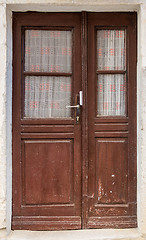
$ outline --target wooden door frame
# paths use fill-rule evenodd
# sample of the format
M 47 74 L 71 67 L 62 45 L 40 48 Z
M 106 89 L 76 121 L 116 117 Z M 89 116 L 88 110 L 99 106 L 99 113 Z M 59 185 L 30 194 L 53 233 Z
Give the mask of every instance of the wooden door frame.
M 87 59 L 88 61 L 87 54 L 87 33 L 87 18 L 88 12 L 82 12 L 81 15 L 82 36 L 81 40 L 82 58 L 82 82 L 83 98 L 82 117 L 82 158 L 81 156 L 82 160 L 82 206 L 87 206 L 88 202 L 88 117 L 87 115 L 88 111 L 88 107 L 87 80 Z M 86 220 L 88 213 L 88 208 L 86 207 L 82 208 L 82 228 L 85 229 L 86 227 Z M 107 13 L 110 14 L 114 14 L 112 13 Z

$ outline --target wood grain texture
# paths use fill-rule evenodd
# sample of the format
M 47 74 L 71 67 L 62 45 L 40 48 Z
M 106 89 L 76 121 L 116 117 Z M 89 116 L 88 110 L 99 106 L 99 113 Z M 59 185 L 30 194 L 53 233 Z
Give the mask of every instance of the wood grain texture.
M 29 205 L 33 204 L 37 205 L 53 203 L 69 203 L 72 201 L 73 185 L 73 141 L 57 140 L 33 140 L 31 141 L 29 140 L 24 141 L 24 145 L 22 153 L 24 156 L 22 163 L 24 167 L 22 170 L 24 178 L 23 180 L 24 194 L 24 199 L 23 204 Z
M 88 37 L 88 107 L 89 144 L 88 191 L 88 207 L 87 228 L 118 228 L 135 227 L 137 226 L 136 213 L 136 13 L 89 13 L 88 16 Z M 110 30 L 117 29 L 126 29 L 126 68 L 125 72 L 127 81 L 126 100 L 126 116 L 105 116 L 96 117 L 97 107 L 97 85 L 96 81 L 98 74 L 118 74 L 123 72 L 119 71 L 96 71 L 97 62 L 96 64 L 97 55 L 96 34 L 98 29 L 106 29 Z
M 46 230 L 67 229 L 81 229 L 81 125 L 76 123 L 74 111 L 72 111 L 72 117 L 68 118 L 34 119 L 23 117 L 25 93 L 24 88 L 24 75 L 39 76 L 37 75 L 50 76 L 68 76 L 68 73 L 49 73 L 45 72 L 41 73 L 35 72 L 32 73 L 24 71 L 25 45 L 25 30 L 34 29 L 43 29 L 56 30 L 60 29 L 72 31 L 73 43 L 72 72 L 72 104 L 75 104 L 75 97 L 81 89 L 81 41 L 79 37 L 81 33 L 80 26 L 80 13 L 13 13 L 13 35 L 14 39 L 13 44 L 14 49 L 13 60 L 14 65 L 13 72 L 13 163 L 13 206 L 12 229 Z
M 30 12 L 26 13 L 13 13 L 13 118 L 13 186 L 12 229 L 43 230 L 53 230 L 91 228 L 128 228 L 137 226 L 136 207 L 136 102 L 136 25 L 137 21 L 135 13 L 39 13 Z M 72 105 L 76 104 L 77 96 L 80 90 L 83 90 L 83 106 L 81 107 L 80 122 L 76 124 L 75 110 L 69 118 L 32 119 L 23 117 L 25 92 L 24 89 L 24 76 L 68 76 L 68 73 L 28 72 L 24 72 L 25 44 L 24 33 L 26 29 L 60 30 L 72 30 L 73 36 L 72 79 Z M 126 69 L 123 71 L 97 71 L 96 54 L 96 33 L 97 29 L 121 29 L 126 31 Z M 126 116 L 113 116 L 97 117 L 97 78 L 100 73 L 105 74 L 119 74 L 124 73 L 127 79 L 126 100 Z
M 96 140 L 96 164 L 95 191 L 96 195 L 95 196 L 95 200 L 96 204 L 109 204 L 116 204 L 127 203 L 127 190 L 128 168 L 127 164 L 128 154 L 127 150 L 128 148 L 127 139 L 119 138 L 100 138 Z
M 110 217 L 112 216 L 108 217 L 107 216 L 105 217 L 100 218 L 102 217 L 97 218 L 99 217 L 91 217 L 88 222 L 87 224 L 88 228 L 94 228 L 98 229 L 103 228 L 112 228 L 116 229 L 121 228 L 119 229 L 128 228 L 133 228 L 137 227 L 136 220 L 136 216 L 116 217 L 118 216 L 114 217 Z
M 59 230 L 57 229 L 63 230 L 68 229 L 72 230 L 75 229 L 79 229 L 79 226 L 81 226 L 81 219 L 78 217 L 43 217 L 39 216 L 38 218 L 34 217 L 28 217 L 30 216 L 25 217 L 21 217 L 17 216 L 19 217 L 14 217 L 13 224 L 13 229 L 22 230 L 22 229 L 31 230 Z

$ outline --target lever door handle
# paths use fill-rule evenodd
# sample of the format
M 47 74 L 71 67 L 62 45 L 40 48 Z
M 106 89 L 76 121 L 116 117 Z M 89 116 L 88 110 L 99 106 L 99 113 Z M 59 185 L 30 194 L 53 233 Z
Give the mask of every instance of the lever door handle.
M 77 125 L 80 121 L 80 117 L 81 109 L 82 101 L 80 101 L 79 95 L 78 93 L 75 97 L 75 103 L 76 105 L 65 106 L 67 107 L 65 108 L 74 108 L 75 109 L 74 111 L 75 119 L 76 119 L 76 123 Z M 82 95 L 81 93 L 80 95 Z
M 77 105 L 66 106 L 66 108 L 80 108 L 80 105 L 79 104 Z

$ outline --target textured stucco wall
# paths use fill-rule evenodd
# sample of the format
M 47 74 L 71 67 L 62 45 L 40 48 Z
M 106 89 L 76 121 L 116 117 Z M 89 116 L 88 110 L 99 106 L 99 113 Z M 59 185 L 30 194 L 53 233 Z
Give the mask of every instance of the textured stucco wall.
M 5 5 L 0 5 L 0 34 L 1 32 L 0 36 L 0 227 L 3 228 L 6 226 L 6 177 L 6 9 Z
M 111 238 L 118 239 L 146 239 L 145 234 L 146 236 L 146 0 L 91 0 L 93 1 L 85 0 L 0 0 L 0 230 L 0 238 L 5 239 L 2 237 L 5 233 L 5 227 L 10 231 L 11 217 L 11 174 L 12 176 L 11 165 L 12 160 L 11 153 L 11 136 L 12 94 L 12 26 L 11 15 L 12 11 L 69 11 L 84 11 L 82 10 L 91 11 L 137 11 L 138 13 L 138 59 L 137 89 L 138 103 L 137 101 L 138 123 L 138 180 L 138 229 L 128 231 L 124 230 L 116 232 L 104 230 L 96 232 L 95 236 L 99 234 L 101 240 L 104 235 Z M 25 234 L 24 232 L 19 231 L 19 233 L 11 233 L 10 239 L 22 239 Z M 58 239 L 56 234 L 56 238 L 45 234 L 43 239 Z M 34 238 L 34 235 L 28 234 L 26 239 L 30 239 Z M 75 235 L 74 239 L 78 239 L 80 236 Z M 85 234 L 86 238 L 84 239 L 91 239 Z M 62 239 L 66 239 L 64 234 Z M 94 238 L 92 234 L 92 239 L 96 239 L 96 237 Z M 80 235 L 81 239 L 84 235 Z M 114 238 L 115 234 L 118 236 Z
M 138 79 L 139 82 L 140 80 L 141 88 L 139 90 L 142 95 L 141 96 L 141 128 L 139 134 L 141 137 L 141 159 L 139 159 L 139 164 L 141 164 L 141 186 L 139 186 L 138 190 L 138 194 L 141 193 L 141 197 L 140 201 L 141 207 L 141 230 L 144 232 L 146 232 L 146 5 L 142 5 L 144 6 L 141 6 L 141 43 L 138 44 L 140 44 L 141 58 L 141 70 L 140 68 L 141 74 L 141 78 Z

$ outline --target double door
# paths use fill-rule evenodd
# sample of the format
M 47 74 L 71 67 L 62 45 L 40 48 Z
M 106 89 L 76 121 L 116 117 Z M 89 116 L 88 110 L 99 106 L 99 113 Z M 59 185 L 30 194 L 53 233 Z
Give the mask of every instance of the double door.
M 136 227 L 136 13 L 88 13 L 13 13 L 13 20 L 13 208 L 12 229 L 49 230 L 91 228 L 119 228 Z

